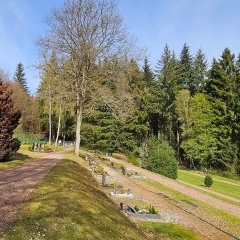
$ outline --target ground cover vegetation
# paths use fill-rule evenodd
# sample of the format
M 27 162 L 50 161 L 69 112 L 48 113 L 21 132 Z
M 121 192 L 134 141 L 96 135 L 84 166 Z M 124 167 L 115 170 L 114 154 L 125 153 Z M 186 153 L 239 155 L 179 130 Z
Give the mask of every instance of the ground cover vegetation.
M 75 162 L 66 159 L 56 166 L 51 172 L 40 184 L 38 188 L 32 194 L 30 199 L 18 213 L 17 219 L 14 225 L 5 232 L 1 239 L 14 239 L 17 235 L 17 239 L 63 239 L 146 239 L 143 233 L 127 218 L 122 214 L 118 208 L 99 188 L 97 183 L 89 171 Z

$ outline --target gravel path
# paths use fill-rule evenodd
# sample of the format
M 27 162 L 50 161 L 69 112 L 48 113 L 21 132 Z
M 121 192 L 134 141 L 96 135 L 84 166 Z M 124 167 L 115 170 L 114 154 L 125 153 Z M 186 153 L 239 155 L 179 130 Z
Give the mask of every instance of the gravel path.
M 117 182 L 121 184 L 126 188 L 131 189 L 131 193 L 138 199 L 146 203 L 147 204 L 152 205 L 158 209 L 160 215 L 165 215 L 167 214 L 171 216 L 175 216 L 180 224 L 184 225 L 188 228 L 200 233 L 204 237 L 200 239 L 217 240 L 231 240 L 232 238 L 206 223 L 203 222 L 194 216 L 183 211 L 166 200 L 163 196 L 159 196 L 155 194 L 156 190 L 155 188 L 149 186 L 142 182 L 135 179 L 124 176 L 117 171 L 100 162 L 99 163 L 105 166 L 103 167 L 111 177 L 113 179 Z M 115 198 L 114 201 L 124 201 L 124 199 L 119 199 L 121 200 Z
M 237 206 L 223 201 L 203 193 L 199 191 L 182 184 L 181 184 L 176 181 L 167 178 L 160 175 L 141 168 L 125 162 L 124 161 L 113 158 L 109 158 L 110 160 L 115 162 L 126 166 L 129 170 L 137 172 L 142 175 L 145 176 L 150 179 L 160 183 L 172 189 L 182 193 L 207 204 L 227 212 L 235 216 L 236 216 L 240 217 L 240 207 Z
M 37 185 L 64 156 L 63 153 L 55 153 L 46 156 L 39 159 L 34 160 L 29 163 L 24 164 L 16 167 L 12 169 L 4 171 L 0 171 L 0 235 L 2 234 L 4 229 L 8 227 L 13 223 L 15 214 L 16 212 L 23 203 L 27 202 L 29 197 L 29 193 L 35 189 L 36 189 Z

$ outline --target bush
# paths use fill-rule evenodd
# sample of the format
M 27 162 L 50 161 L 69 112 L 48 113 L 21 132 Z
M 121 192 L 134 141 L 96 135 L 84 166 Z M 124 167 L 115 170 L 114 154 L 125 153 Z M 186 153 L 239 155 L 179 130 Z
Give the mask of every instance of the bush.
M 32 151 L 32 146 L 30 145 L 28 145 L 27 149 L 30 151 Z
M 157 209 L 156 209 L 151 205 L 147 207 L 147 209 L 150 215 L 151 214 L 157 214 L 158 213 Z
M 49 144 L 45 144 L 43 150 L 47 152 L 49 152 L 53 151 L 53 147 L 50 145 Z
M 97 173 L 102 174 L 104 173 L 104 169 L 101 167 L 97 167 L 96 169 Z
M 148 148 L 144 151 L 143 156 L 143 167 L 149 170 L 160 174 L 170 178 L 175 179 L 177 178 L 178 163 L 175 156 L 175 152 L 173 148 L 165 141 L 161 141 L 161 142 L 153 138 L 148 141 Z
M 207 175 L 204 180 L 204 183 L 206 187 L 211 187 L 213 183 L 213 180 L 211 176 Z
M 132 153 L 129 154 L 129 158 L 128 162 L 133 164 L 135 166 L 139 166 L 140 165 L 139 162 L 138 158 Z

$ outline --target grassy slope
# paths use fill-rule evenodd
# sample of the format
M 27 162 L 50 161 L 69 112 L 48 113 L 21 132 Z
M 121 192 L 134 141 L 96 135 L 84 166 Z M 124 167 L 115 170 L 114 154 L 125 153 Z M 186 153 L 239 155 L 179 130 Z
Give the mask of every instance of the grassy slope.
M 240 193 L 239 189 L 240 187 L 238 186 L 233 185 L 217 181 L 214 181 L 214 177 L 213 180 L 213 185 L 209 188 L 210 190 L 218 192 L 235 198 L 240 199 Z M 185 171 L 180 170 L 178 173 L 178 179 L 183 181 L 189 183 L 193 184 L 197 186 L 202 186 L 204 191 L 204 188 L 206 187 L 203 186 L 204 182 L 204 177 L 194 175 Z
M 147 222 L 143 222 L 141 225 L 142 229 L 146 232 L 151 234 L 152 238 L 152 239 L 171 240 L 196 240 L 200 239 L 196 234 L 191 232 L 180 225 L 179 224 L 169 223 L 165 223 Z
M 6 231 L 3 239 L 7 240 L 14 239 L 18 240 L 29 239 L 49 239 L 53 240 L 68 239 L 123 239 L 145 239 L 142 233 L 121 213 L 110 199 L 98 189 L 96 182 L 87 170 L 78 164 L 72 161 L 68 161 L 64 160 L 58 165 L 51 172 L 41 183 L 38 189 L 33 192 L 31 199 L 18 214 L 18 220 L 14 226 Z
M 11 157 L 8 161 L 4 162 L 0 162 L 0 171 L 9 169 L 27 162 L 28 161 L 42 157 L 46 155 L 46 153 L 37 152 L 33 152 L 29 151 L 25 145 L 23 145 L 16 154 Z

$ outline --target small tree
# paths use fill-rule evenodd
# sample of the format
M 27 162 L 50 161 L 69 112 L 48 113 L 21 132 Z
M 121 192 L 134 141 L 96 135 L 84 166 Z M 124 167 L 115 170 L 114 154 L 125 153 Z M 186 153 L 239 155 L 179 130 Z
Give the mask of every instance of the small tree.
M 20 142 L 16 139 L 12 139 L 13 132 L 14 130 L 17 126 L 18 125 L 21 114 L 20 110 L 16 109 L 14 105 L 13 101 L 11 97 L 13 91 L 9 89 L 9 84 L 7 83 L 3 83 L 2 79 L 0 79 L 0 161 L 6 159 L 13 154 L 18 150 L 20 146 Z
M 211 176 L 207 175 L 204 180 L 204 183 L 206 187 L 211 187 L 213 183 L 213 180 Z
M 29 90 L 27 84 L 27 82 L 25 76 L 23 64 L 20 62 L 21 63 L 17 64 L 16 70 L 14 76 L 15 83 L 16 81 L 23 89 L 28 96 L 29 94 Z
M 150 139 L 148 142 L 148 146 L 144 153 L 143 162 L 143 167 L 149 170 L 160 174 L 170 178 L 176 179 L 177 177 L 178 163 L 176 159 L 174 149 L 165 141 L 161 141 L 161 142 L 155 139 Z

